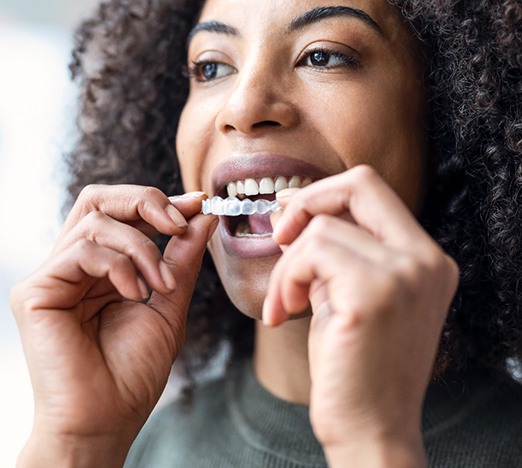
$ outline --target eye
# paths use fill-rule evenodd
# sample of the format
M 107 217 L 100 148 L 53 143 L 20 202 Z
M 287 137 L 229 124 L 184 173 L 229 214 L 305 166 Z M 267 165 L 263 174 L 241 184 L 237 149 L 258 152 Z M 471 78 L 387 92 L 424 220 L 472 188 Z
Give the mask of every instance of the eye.
M 189 68 L 189 77 L 199 82 L 209 82 L 235 73 L 235 69 L 231 66 L 222 62 L 212 61 L 208 61 L 194 61 Z
M 359 62 L 352 56 L 325 49 L 315 49 L 306 53 L 299 63 L 300 65 L 309 67 L 329 69 L 345 67 L 355 67 L 359 66 Z

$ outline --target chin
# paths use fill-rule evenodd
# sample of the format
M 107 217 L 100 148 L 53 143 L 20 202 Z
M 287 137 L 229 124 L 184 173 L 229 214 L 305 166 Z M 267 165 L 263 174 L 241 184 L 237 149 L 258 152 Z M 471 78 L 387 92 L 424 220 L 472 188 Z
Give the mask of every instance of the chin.
M 261 320 L 263 304 L 267 292 L 270 275 L 280 255 L 261 258 L 252 258 L 248 259 L 229 256 L 220 245 L 216 248 L 211 248 L 211 253 L 220 279 L 229 298 L 236 308 L 246 315 L 257 320 Z

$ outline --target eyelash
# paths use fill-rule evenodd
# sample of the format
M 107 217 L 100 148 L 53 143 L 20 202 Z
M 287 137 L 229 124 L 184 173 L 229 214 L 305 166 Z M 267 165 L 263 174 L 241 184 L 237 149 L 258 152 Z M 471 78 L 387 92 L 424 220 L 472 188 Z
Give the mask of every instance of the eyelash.
M 317 48 L 306 52 L 302 58 L 298 61 L 297 65 L 303 66 L 307 66 L 312 68 L 329 70 L 342 67 L 353 68 L 358 68 L 361 64 L 356 58 L 350 55 L 343 54 L 333 50 L 325 48 Z M 184 68 L 184 75 L 190 79 L 202 83 L 210 82 L 220 78 L 221 77 L 206 79 L 201 78 L 203 67 L 207 65 L 221 65 L 233 69 L 233 67 L 222 62 L 211 60 L 201 60 L 197 61 L 193 61 L 191 65 Z M 306 65 L 304 62 L 311 58 L 315 54 L 322 53 L 328 56 L 328 58 L 337 58 L 341 63 L 341 65 L 327 66 L 322 66 Z
M 321 66 L 305 65 L 313 68 L 324 69 L 332 69 L 341 67 L 356 68 L 361 65 L 359 61 L 352 55 L 347 55 L 334 50 L 322 47 L 321 47 L 307 51 L 306 52 L 303 57 L 299 60 L 298 65 L 302 63 L 311 58 L 313 54 L 322 53 L 329 56 L 330 58 L 334 58 L 338 59 L 342 63 L 341 65 L 327 66 Z
M 187 66 L 184 70 L 184 75 L 188 78 L 195 81 L 202 83 L 206 83 L 214 80 L 219 78 L 205 79 L 201 79 L 202 68 L 206 65 L 223 65 L 228 67 L 233 68 L 233 67 L 222 62 L 217 61 L 213 60 L 198 60 L 191 62 L 191 65 Z

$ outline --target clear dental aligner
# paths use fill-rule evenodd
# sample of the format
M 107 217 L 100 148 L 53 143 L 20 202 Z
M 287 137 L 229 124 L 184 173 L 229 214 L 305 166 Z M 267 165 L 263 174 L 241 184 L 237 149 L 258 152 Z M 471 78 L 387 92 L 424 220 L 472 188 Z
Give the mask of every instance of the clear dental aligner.
M 203 202 L 202 211 L 205 214 L 210 214 L 230 216 L 235 216 L 257 214 L 264 214 L 280 210 L 281 208 L 277 201 L 271 201 L 263 199 L 253 201 L 245 197 L 261 195 L 271 195 L 287 188 L 303 188 L 311 184 L 314 180 L 310 177 L 292 176 L 291 177 L 279 176 L 274 177 L 263 177 L 259 179 L 249 178 L 242 180 L 230 181 L 226 187 L 228 198 L 224 199 L 216 196 Z
M 215 197 L 202 201 L 202 214 L 209 214 L 229 216 L 234 216 L 258 214 L 265 214 L 281 210 L 282 208 L 276 200 L 270 201 L 264 199 L 260 199 L 253 201 L 247 198 L 248 199 L 241 200 L 235 197 L 229 197 L 224 199 L 215 195 Z

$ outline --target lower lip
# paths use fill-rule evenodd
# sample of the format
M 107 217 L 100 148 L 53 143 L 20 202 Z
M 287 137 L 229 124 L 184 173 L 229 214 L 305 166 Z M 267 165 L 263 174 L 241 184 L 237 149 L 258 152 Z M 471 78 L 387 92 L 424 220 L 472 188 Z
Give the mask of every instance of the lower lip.
M 282 252 L 279 246 L 273 240 L 271 236 L 245 236 L 238 237 L 232 236 L 226 227 L 224 220 L 220 216 L 219 233 L 225 250 L 228 255 L 240 258 L 257 258 L 268 257 L 281 254 Z

